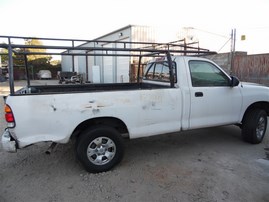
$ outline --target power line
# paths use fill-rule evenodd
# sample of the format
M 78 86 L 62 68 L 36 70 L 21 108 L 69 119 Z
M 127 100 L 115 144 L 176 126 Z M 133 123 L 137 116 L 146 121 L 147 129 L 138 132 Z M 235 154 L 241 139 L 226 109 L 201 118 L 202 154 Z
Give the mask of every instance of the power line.
M 203 32 L 213 35 L 218 36 L 223 38 L 227 38 L 226 39 L 231 37 L 227 37 L 227 36 L 216 33 L 215 33 L 208 31 L 196 28 L 193 28 L 193 29 Z
M 225 43 L 217 52 L 220 52 L 227 44 L 231 39 L 230 37 Z

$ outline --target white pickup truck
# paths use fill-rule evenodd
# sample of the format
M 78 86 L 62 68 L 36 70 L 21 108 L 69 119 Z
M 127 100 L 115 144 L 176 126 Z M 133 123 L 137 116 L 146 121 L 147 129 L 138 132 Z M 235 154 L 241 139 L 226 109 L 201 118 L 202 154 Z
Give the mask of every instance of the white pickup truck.
M 263 140 L 267 126 L 267 116 L 269 116 L 269 88 L 264 86 L 240 82 L 236 77 L 232 77 L 225 73 L 218 65 L 211 61 L 200 57 L 168 56 L 153 59 L 146 65 L 143 78 L 139 83 L 69 85 L 53 86 L 29 86 L 20 90 L 6 98 L 5 115 L 8 127 L 2 136 L 2 146 L 7 151 L 14 152 L 18 149 L 40 142 L 67 143 L 72 138 L 76 139 L 75 149 L 77 158 L 88 172 L 100 172 L 107 171 L 120 162 L 123 157 L 124 149 L 122 138 L 127 137 L 131 139 L 193 129 L 234 124 L 242 127 L 242 139 L 250 143 L 257 144 Z

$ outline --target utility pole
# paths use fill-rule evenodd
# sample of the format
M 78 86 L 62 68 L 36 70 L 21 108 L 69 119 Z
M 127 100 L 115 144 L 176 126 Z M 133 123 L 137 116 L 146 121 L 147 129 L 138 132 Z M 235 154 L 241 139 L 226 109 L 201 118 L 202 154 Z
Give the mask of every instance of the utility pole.
M 230 69 L 230 73 L 232 73 L 234 68 L 234 62 L 235 52 L 236 36 L 236 29 L 232 29 L 231 34 L 231 51 L 230 53 L 231 57 L 230 57 L 231 59 L 230 63 L 231 65 Z

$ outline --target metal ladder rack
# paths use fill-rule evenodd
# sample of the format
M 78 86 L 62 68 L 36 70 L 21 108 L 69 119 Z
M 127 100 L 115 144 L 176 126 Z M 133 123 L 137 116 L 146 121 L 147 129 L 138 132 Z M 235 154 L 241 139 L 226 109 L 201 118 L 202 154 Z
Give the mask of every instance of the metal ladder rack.
M 142 57 L 157 57 L 164 56 L 166 57 L 170 68 L 171 82 L 171 87 L 174 87 L 174 74 L 172 66 L 171 55 L 192 55 L 199 56 L 211 54 L 215 54 L 217 53 L 202 48 L 193 46 L 198 44 L 189 43 L 188 45 L 184 40 L 180 40 L 168 43 L 137 42 L 92 40 L 72 39 L 46 38 L 29 37 L 9 36 L 0 36 L 0 48 L 7 49 L 9 53 L 4 53 L 0 52 L 0 55 L 8 55 L 9 80 L 10 88 L 10 93 L 14 95 L 14 71 L 13 54 L 18 55 L 22 55 L 24 59 L 25 69 L 26 69 L 27 85 L 30 86 L 29 71 L 27 57 L 29 55 L 60 55 L 62 56 L 67 55 L 72 56 L 72 62 L 74 68 L 74 56 L 106 56 L 137 57 L 139 58 L 138 71 L 138 75 L 140 75 L 140 69 Z M 30 40 L 41 40 L 44 45 L 28 45 L 24 43 Z M 108 44 L 112 45 L 110 47 L 104 46 Z M 29 49 L 39 51 L 29 51 Z M 140 82 L 138 78 L 136 82 Z

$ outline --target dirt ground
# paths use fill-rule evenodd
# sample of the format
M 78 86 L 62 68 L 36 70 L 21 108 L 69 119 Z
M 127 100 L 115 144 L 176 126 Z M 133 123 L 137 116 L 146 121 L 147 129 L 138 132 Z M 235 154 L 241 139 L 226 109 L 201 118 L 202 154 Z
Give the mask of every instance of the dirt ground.
M 25 148 L 15 153 L 5 153 L 0 145 L 0 202 L 26 202 L 98 201 L 165 201 L 217 202 L 221 201 L 250 202 L 269 201 L 269 161 L 265 159 L 264 148 L 269 145 L 269 133 L 268 130 L 264 142 L 258 145 L 252 145 L 242 141 L 240 135 L 240 129 L 235 126 L 226 126 L 164 135 L 140 139 L 125 141 L 126 149 L 123 161 L 111 171 L 98 174 L 87 173 L 78 163 L 75 158 L 72 143 L 57 146 L 52 154 L 48 155 L 44 153 L 50 144 L 42 143 Z M 2 134 L 6 125 L 3 118 L 3 100 L 0 96 L 0 134 Z

